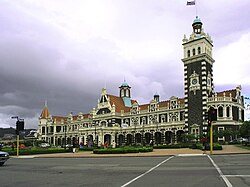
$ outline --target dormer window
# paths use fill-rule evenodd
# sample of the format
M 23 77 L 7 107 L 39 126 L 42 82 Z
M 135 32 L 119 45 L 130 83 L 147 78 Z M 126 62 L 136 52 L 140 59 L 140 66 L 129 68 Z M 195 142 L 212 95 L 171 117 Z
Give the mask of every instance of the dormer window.
M 152 112 L 156 111 L 156 105 L 155 104 L 151 104 L 150 107 L 150 112 Z
M 137 114 L 138 112 L 138 108 L 139 107 L 136 106 L 132 107 L 131 112 L 131 114 Z
M 177 107 L 177 101 L 171 101 L 171 109 L 176 109 Z

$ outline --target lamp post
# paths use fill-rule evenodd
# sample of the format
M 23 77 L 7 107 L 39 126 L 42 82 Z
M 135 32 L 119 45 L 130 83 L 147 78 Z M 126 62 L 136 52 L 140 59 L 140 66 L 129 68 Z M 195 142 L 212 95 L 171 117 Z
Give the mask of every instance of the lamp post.
M 64 128 L 64 148 L 66 151 L 66 135 L 67 127 L 65 123 Z
M 136 146 L 136 124 L 134 122 L 134 143 Z
M 158 124 L 159 126 L 158 121 L 156 121 L 156 126 L 155 139 L 157 146 L 158 146 L 159 141 L 158 140 L 159 136 L 158 138 Z
M 97 143 L 97 131 L 96 127 L 97 123 L 93 122 L 93 123 L 95 127 L 95 134 L 94 147 L 96 147 Z
M 145 144 L 145 142 L 144 137 L 145 139 L 144 134 L 144 122 L 142 125 L 142 144 L 144 147 Z

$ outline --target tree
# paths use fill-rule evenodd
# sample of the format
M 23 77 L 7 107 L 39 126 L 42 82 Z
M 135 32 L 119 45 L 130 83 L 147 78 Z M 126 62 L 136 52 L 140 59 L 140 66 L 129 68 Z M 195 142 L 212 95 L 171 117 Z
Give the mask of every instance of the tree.
M 245 121 L 241 127 L 239 131 L 240 131 L 240 136 L 244 138 L 249 138 L 250 136 L 250 121 Z

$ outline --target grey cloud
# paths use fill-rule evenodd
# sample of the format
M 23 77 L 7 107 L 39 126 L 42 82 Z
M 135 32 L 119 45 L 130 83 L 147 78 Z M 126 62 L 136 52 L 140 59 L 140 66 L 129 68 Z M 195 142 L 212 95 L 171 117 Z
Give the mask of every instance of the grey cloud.
M 0 116 L 2 120 L 0 124 L 12 124 L 9 115 L 16 114 L 26 118 L 28 126 L 36 128 L 38 123 L 37 119 L 43 109 L 45 100 L 47 100 L 51 115 L 66 115 L 72 112 L 76 114 L 80 112 L 88 113 L 96 105 L 101 93 L 101 88 L 106 86 L 109 94 L 118 95 L 118 88 L 125 78 L 132 88 L 132 97 L 142 104 L 150 101 L 155 93 L 159 93 L 162 100 L 166 100 L 173 96 L 183 97 L 184 92 L 182 54 L 181 40 L 184 34 L 190 34 L 192 30 L 191 25 L 194 15 L 194 11 L 178 1 L 162 1 L 158 2 L 148 1 L 136 1 L 131 4 L 127 1 L 115 2 L 113 6 L 117 9 L 114 28 L 110 27 L 99 31 L 96 30 L 92 33 L 90 28 L 82 22 L 78 27 L 72 27 L 76 30 L 71 30 L 70 24 L 74 23 L 74 15 L 64 15 L 60 8 L 56 11 L 52 12 L 43 9 L 28 3 L 17 1 L 17 5 L 5 2 L 0 8 L 0 22 L 1 26 L 0 51 Z M 232 10 L 232 16 L 223 9 L 225 17 L 215 13 L 225 4 L 218 3 L 216 7 L 210 11 L 208 2 L 204 2 L 205 6 L 201 6 L 201 17 L 204 23 L 205 31 L 210 30 L 213 38 L 220 45 L 224 44 L 225 40 L 215 37 L 226 35 L 228 36 L 234 32 L 234 25 L 238 25 L 237 34 L 250 28 L 246 21 L 249 13 L 234 14 L 240 10 Z M 155 40 L 166 42 L 166 54 L 160 57 L 143 58 L 143 48 L 138 50 L 142 55 L 129 57 L 124 53 L 122 44 L 126 43 L 132 47 L 138 42 L 146 43 Z M 235 18 L 231 27 L 228 17 Z M 67 6 L 63 6 L 64 10 L 68 12 Z M 244 23 L 238 22 L 241 17 Z M 75 7 L 71 4 L 70 9 Z

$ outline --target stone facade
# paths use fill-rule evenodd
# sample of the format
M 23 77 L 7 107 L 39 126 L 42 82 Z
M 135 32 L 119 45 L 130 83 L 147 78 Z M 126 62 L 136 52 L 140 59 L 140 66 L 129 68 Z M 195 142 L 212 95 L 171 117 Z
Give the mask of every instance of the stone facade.
M 215 62 L 212 56 L 212 41 L 210 36 L 203 31 L 202 23 L 197 16 L 192 25 L 193 31 L 188 39 L 185 35 L 183 40 L 184 56 L 182 60 L 184 64 L 184 98 L 178 98 L 174 96 L 164 101 L 160 101 L 160 96 L 156 94 L 148 104 L 141 105 L 135 100 L 131 99 L 131 87 L 124 81 L 120 87 L 120 95 L 116 96 L 108 94 L 106 89 L 102 89 L 101 96 L 97 103 L 97 107 L 91 110 L 89 114 L 83 114 L 63 116 L 51 116 L 47 106 L 45 106 L 39 119 L 38 138 L 56 146 L 62 146 L 76 141 L 85 145 L 100 144 L 116 142 L 116 145 L 150 144 L 152 142 L 155 144 L 167 144 L 176 143 L 182 141 L 182 134 L 193 134 L 198 137 L 208 134 L 208 127 L 205 115 L 209 107 L 213 107 L 217 110 L 218 120 L 212 124 L 217 131 L 234 130 L 238 129 L 244 119 L 244 101 L 241 95 L 241 87 L 237 86 L 235 89 L 214 93 L 213 78 L 213 63 Z M 222 141 L 230 141 L 233 137 L 218 137 Z

